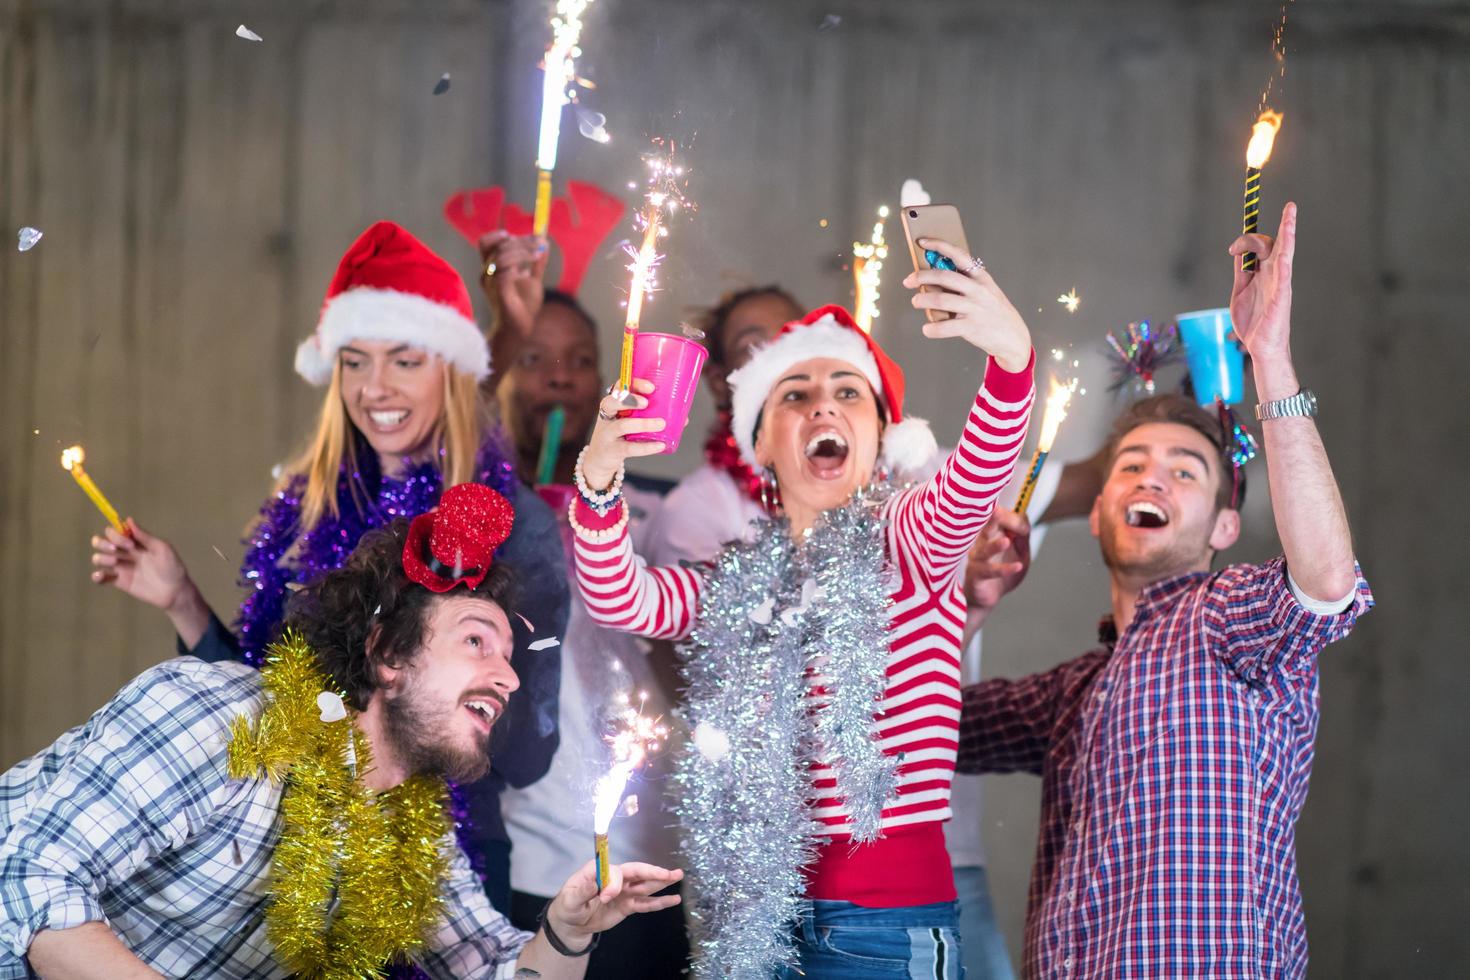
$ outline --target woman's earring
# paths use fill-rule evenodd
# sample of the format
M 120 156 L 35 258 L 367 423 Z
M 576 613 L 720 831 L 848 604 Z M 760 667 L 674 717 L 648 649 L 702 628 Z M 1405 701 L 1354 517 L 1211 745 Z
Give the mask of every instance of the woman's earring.
M 761 507 L 769 514 L 775 514 L 780 510 L 781 504 L 777 479 L 773 469 L 768 467 L 762 469 L 760 476 Z

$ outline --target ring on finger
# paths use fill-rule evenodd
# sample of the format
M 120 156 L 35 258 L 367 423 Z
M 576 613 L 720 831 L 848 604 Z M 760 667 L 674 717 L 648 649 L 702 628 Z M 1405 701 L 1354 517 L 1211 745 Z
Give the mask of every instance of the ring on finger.
M 496 275 L 498 264 L 494 261 L 492 261 L 487 264 L 485 272 L 486 276 L 492 277 Z
M 599 407 L 598 414 L 599 418 L 608 421 L 616 420 L 617 416 L 615 413 L 609 413 L 600 408 Z
M 985 268 L 985 262 L 978 256 L 973 256 L 971 263 L 962 271 L 966 275 L 971 275 L 976 272 Z

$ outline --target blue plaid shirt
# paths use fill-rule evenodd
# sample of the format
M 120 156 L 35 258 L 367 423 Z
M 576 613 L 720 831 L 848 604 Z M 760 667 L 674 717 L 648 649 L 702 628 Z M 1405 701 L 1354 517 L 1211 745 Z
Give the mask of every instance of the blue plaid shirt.
M 1041 823 L 1027 909 L 1023 974 L 1028 978 L 1303 978 L 1307 961 L 1306 931 L 1296 871 L 1294 828 L 1307 792 L 1318 718 L 1318 652 L 1347 634 L 1374 600 L 1360 572 L 1349 606 L 1335 615 L 1313 612 L 1295 599 L 1281 558 L 1261 565 L 1241 565 L 1156 582 L 1140 594 L 1132 624 L 1104 648 L 1021 680 L 990 680 L 964 688 L 959 757 L 962 773 L 1028 771 L 1042 775 Z
M 207 664 L 188 657 L 166 662 L 141 674 L 83 725 L 66 733 L 54 744 L 0 777 L 0 980 L 35 976 L 24 958 L 36 932 L 104 921 L 143 962 L 168 977 L 269 978 L 289 975 L 276 959 L 264 925 L 271 861 L 280 830 L 279 808 L 282 788 L 265 779 L 233 780 L 227 774 L 228 725 L 238 714 L 256 715 L 262 704 L 261 674 L 242 663 Z M 432 977 L 511 977 L 519 951 L 529 937 L 493 910 L 452 834 L 443 845 L 453 850 L 444 919 L 419 964 Z

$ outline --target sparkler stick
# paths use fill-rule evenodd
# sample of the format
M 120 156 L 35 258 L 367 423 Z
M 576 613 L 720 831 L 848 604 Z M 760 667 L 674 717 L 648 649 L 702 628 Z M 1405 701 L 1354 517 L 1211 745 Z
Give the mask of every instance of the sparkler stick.
M 552 173 L 556 166 L 562 111 L 569 100 L 568 88 L 575 78 L 575 60 L 581 53 L 579 42 L 582 29 L 582 15 L 593 0 L 557 0 L 551 20 L 552 40 L 545 55 L 541 114 L 536 164 L 538 171 L 537 188 L 533 218 L 533 235 L 544 236 L 548 228 L 552 189 Z
M 620 727 L 609 740 L 613 750 L 614 765 L 598 782 L 594 791 L 594 835 L 596 878 L 599 891 L 607 885 L 609 859 L 608 830 L 613 817 L 616 813 L 628 781 L 636 769 L 652 754 L 658 752 L 668 735 L 668 728 L 657 718 L 650 719 L 642 713 L 648 697 L 647 692 L 641 692 L 638 707 L 632 706 L 626 693 L 619 696 L 624 706 Z
M 1282 114 L 1269 110 L 1263 110 L 1254 126 L 1247 150 L 1247 169 L 1245 181 L 1243 217 L 1243 235 L 1257 232 L 1260 200 L 1261 171 L 1271 153 L 1275 137 L 1283 119 Z M 1241 271 L 1255 271 L 1257 267 L 1257 255 L 1248 251 L 1241 257 Z
M 885 205 L 878 209 L 878 218 L 873 227 L 868 243 L 853 242 L 853 271 L 856 289 L 855 296 L 855 321 L 864 333 L 871 333 L 873 320 L 880 315 L 878 304 L 883 263 L 887 256 L 888 250 L 884 234 L 884 227 L 890 209 Z
M 1052 447 L 1060 425 L 1066 416 L 1069 403 L 1078 383 L 1075 378 L 1064 384 L 1059 382 L 1053 377 L 1046 402 L 1041 430 L 1037 446 L 1014 508 L 1015 514 L 1025 515 L 1039 479 L 1039 475 Z
M 673 211 L 686 202 L 680 193 L 684 169 L 675 162 L 676 147 L 670 141 L 666 154 L 649 158 L 650 174 L 644 208 L 637 219 L 642 225 L 643 236 L 639 249 L 628 251 L 633 260 L 628 267 L 631 273 L 619 374 L 619 389 L 625 392 L 631 389 L 634 344 L 640 328 L 641 312 L 645 296 L 654 289 L 653 274 L 661 258 L 657 250 L 658 239 L 668 232 L 662 223 L 665 210 Z
M 79 444 L 64 450 L 61 459 L 61 464 L 71 475 L 101 513 L 119 533 L 128 534 L 127 529 L 121 520 L 118 512 L 82 467 L 86 455 Z

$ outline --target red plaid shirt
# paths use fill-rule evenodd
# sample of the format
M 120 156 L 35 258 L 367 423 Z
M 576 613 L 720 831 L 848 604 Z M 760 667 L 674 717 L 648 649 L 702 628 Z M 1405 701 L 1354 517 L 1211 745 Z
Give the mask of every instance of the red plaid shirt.
M 1151 585 L 1138 599 L 1135 618 L 1115 643 L 1028 679 L 987 681 L 964 689 L 958 772 L 1028 771 L 1042 775 L 1041 825 L 1027 908 L 1024 973 L 1029 977 L 1301 977 L 1306 973 L 1307 943 L 1295 859 L 1294 828 L 1307 791 L 1318 717 L 1317 653 L 1346 634 L 1374 601 L 1360 573 L 1351 606 L 1337 615 L 1317 615 L 1299 605 L 1286 582 L 1284 558 L 1174 578 Z

